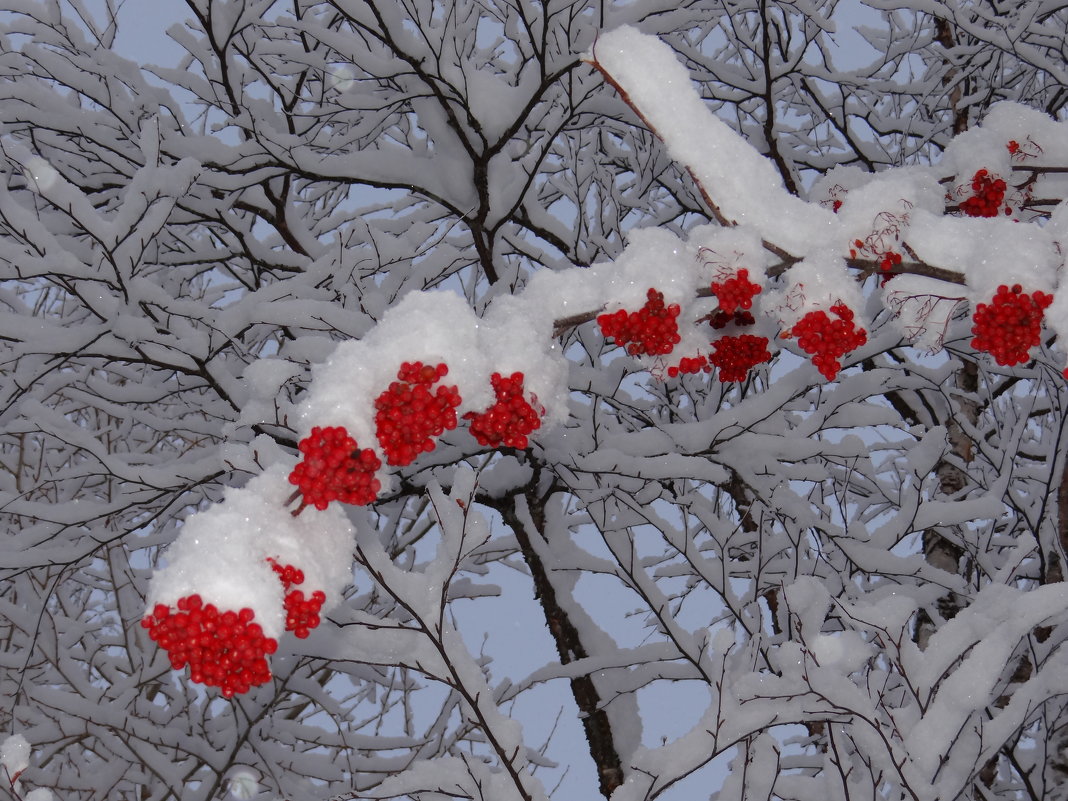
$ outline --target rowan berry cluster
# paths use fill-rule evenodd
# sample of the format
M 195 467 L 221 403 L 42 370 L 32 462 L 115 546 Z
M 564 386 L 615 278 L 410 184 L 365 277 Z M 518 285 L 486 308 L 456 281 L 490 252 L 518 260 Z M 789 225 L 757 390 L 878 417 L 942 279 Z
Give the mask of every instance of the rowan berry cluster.
M 990 304 L 978 303 L 973 314 L 972 347 L 990 353 L 999 365 L 1010 366 L 1027 362 L 1030 358 L 1029 350 L 1040 343 L 1041 325 L 1045 309 L 1051 305 L 1054 296 L 1037 290 L 1030 294 L 1024 293 L 1021 285 L 1016 284 L 1011 287 L 1000 284 Z
M 630 355 L 668 355 L 680 340 L 677 321 L 680 311 L 679 304 L 664 305 L 664 294 L 651 287 L 647 293 L 647 301 L 638 312 L 629 312 L 624 309 L 599 315 L 597 320 L 604 337 L 625 348 Z
M 812 354 L 812 362 L 828 380 L 833 380 L 841 369 L 840 356 L 866 343 L 867 335 L 865 330 L 856 326 L 854 320 L 854 312 L 844 304 L 839 303 L 831 306 L 830 311 L 839 319 L 833 319 L 823 310 L 810 311 L 794 325 L 790 334 L 797 336 L 800 347 L 807 353 Z
M 760 285 L 749 281 L 749 271 L 743 267 L 734 275 L 722 282 L 712 282 L 711 291 L 717 298 L 721 312 L 732 315 L 739 309 L 751 309 L 753 302 L 753 297 L 762 291 Z
M 251 608 L 221 612 L 212 604 L 205 605 L 199 595 L 194 594 L 177 600 L 177 613 L 165 604 L 157 604 L 151 614 L 142 619 L 141 624 L 148 632 L 149 637 L 168 653 L 173 669 L 180 670 L 189 664 L 191 681 L 221 688 L 222 696 L 228 698 L 268 682 L 271 675 L 265 656 L 277 651 L 277 640 L 264 636 L 261 626 L 253 621 L 255 614 Z
M 449 372 L 446 364 L 428 365 L 418 362 L 403 363 L 394 382 L 375 401 L 376 434 L 389 465 L 404 466 L 410 464 L 422 453 L 431 451 L 435 448 L 434 440 L 446 430 L 456 429 L 457 423 L 456 408 L 462 401 L 456 386 L 446 386 L 436 383 Z
M 992 177 L 986 169 L 980 169 L 974 175 L 971 182 L 973 194 L 960 203 L 960 209 L 964 214 L 974 217 L 994 217 L 998 215 L 1008 186 L 1005 181 L 999 177 Z M 1006 208 L 1005 214 L 1011 213 L 1011 209 Z
M 326 598 L 324 591 L 316 590 L 307 599 L 303 591 L 292 587 L 303 583 L 305 578 L 303 571 L 292 565 L 279 565 L 274 559 L 268 558 L 273 570 L 278 574 L 283 585 L 284 599 L 284 607 L 286 614 L 286 630 L 294 632 L 295 636 L 302 639 L 308 637 L 311 629 L 316 628 L 321 621 L 319 613 Z
M 752 367 L 770 361 L 772 356 L 767 347 L 768 341 L 767 337 L 744 334 L 737 336 L 723 336 L 712 343 L 715 352 L 708 359 L 719 371 L 718 377 L 721 382 L 744 381 Z
M 297 486 L 302 496 L 301 506 L 292 513 L 297 516 L 308 504 L 322 511 L 333 500 L 356 505 L 365 505 L 374 501 L 381 486 L 375 475 L 382 463 L 372 449 L 361 449 L 343 426 L 332 427 L 313 427 L 309 436 L 300 441 L 299 450 L 305 456 L 295 467 L 289 477 L 289 482 Z
M 710 323 L 713 329 L 720 330 L 733 322 L 736 326 L 748 326 L 755 325 L 755 318 L 751 312 L 738 310 L 731 314 L 720 309 L 711 316 Z
M 491 383 L 496 395 L 496 403 L 483 413 L 470 412 L 464 415 L 464 419 L 470 420 L 470 432 L 481 445 L 493 447 L 504 446 L 525 449 L 528 444 L 528 435 L 541 426 L 541 412 L 527 399 L 524 387 L 524 376 L 522 372 L 516 372 L 507 377 L 495 372 L 491 377 Z
M 711 372 L 712 368 L 705 356 L 701 355 L 691 357 L 685 357 L 681 358 L 677 366 L 671 366 L 667 368 L 667 372 L 668 376 L 674 378 L 681 374 L 695 374 L 699 372 Z

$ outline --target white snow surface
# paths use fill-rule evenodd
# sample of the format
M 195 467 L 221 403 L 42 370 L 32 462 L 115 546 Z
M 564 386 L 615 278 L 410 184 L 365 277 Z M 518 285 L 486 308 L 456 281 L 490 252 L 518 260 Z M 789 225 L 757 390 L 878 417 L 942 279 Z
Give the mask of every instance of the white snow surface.
M 355 532 L 340 506 L 335 503 L 323 511 L 308 507 L 296 518 L 282 507 L 295 488 L 287 482 L 288 470 L 282 465 L 275 465 L 240 489 L 228 488 L 223 501 L 189 517 L 165 555 L 166 565 L 153 574 L 146 606 L 150 612 L 158 602 L 174 607 L 178 599 L 195 593 L 224 611 L 251 608 L 267 636 L 278 638 L 284 630 L 283 586 L 267 559 L 273 558 L 281 565 L 295 565 L 305 573 L 305 582 L 297 587 L 307 596 L 320 589 L 328 596 L 322 608 L 323 614 L 340 601 L 341 593 L 352 581 L 352 556 Z

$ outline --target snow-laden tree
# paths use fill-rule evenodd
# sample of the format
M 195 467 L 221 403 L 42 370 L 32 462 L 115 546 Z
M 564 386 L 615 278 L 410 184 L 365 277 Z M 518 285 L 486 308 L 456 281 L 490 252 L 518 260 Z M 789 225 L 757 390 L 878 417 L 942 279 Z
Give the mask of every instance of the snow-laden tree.
M 267 798 L 536 798 L 599 791 L 616 799 L 1033 799 L 1066 797 L 1066 523 L 1064 339 L 1068 296 L 1061 288 L 1067 242 L 1066 11 L 1051 3 L 866 3 L 803 2 L 421 2 L 187 0 L 188 21 L 170 32 L 188 53 L 179 66 L 139 68 L 114 51 L 115 17 L 96 20 L 77 0 L 17 0 L 0 16 L 0 400 L 2 704 L 3 780 L 14 795 L 49 787 L 62 799 Z M 837 47 L 855 24 L 867 46 Z

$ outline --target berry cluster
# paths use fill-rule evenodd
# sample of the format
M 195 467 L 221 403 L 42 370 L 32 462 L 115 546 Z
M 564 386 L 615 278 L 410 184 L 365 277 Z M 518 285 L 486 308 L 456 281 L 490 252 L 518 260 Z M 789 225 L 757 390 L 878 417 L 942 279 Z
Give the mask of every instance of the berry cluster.
M 525 449 L 528 444 L 528 435 L 541 426 L 541 413 L 526 397 L 523 372 L 516 372 L 505 378 L 498 373 L 492 374 L 491 383 L 496 395 L 496 403 L 483 413 L 470 412 L 464 415 L 464 419 L 470 420 L 470 432 L 481 445 L 493 447 L 504 446 Z
M 750 282 L 748 278 L 749 274 L 747 269 L 742 268 L 738 270 L 736 274 L 722 282 L 712 282 L 711 290 L 719 302 L 720 311 L 730 315 L 739 309 L 751 309 L 753 296 L 762 292 L 761 287 L 757 284 Z
M 652 355 L 665 355 L 670 353 L 679 341 L 677 318 L 681 311 L 678 304 L 664 305 L 664 294 L 650 287 L 645 305 L 638 312 L 628 312 L 624 309 L 599 315 L 597 321 L 605 338 L 613 340 L 616 345 L 625 346 L 628 353 L 633 356 L 645 354 Z
M 839 303 L 832 306 L 830 310 L 838 319 L 834 320 L 823 310 L 810 311 L 794 325 L 791 334 L 798 336 L 798 343 L 804 351 L 812 355 L 812 362 L 828 380 L 834 380 L 841 368 L 839 358 L 848 352 L 866 343 L 867 335 L 865 329 L 856 327 L 853 312 L 848 306 Z
M 732 314 L 722 310 L 719 310 L 711 316 L 710 323 L 713 329 L 720 330 L 724 328 L 732 322 L 736 325 L 741 327 L 754 325 L 756 321 L 752 313 L 748 311 L 737 310 Z
M 1028 361 L 1030 348 L 1039 344 L 1041 326 L 1044 310 L 1050 306 L 1053 299 L 1052 295 L 1037 290 L 1029 295 L 1023 292 L 1021 285 L 1016 284 L 1011 287 L 1000 285 L 990 304 L 978 303 L 973 313 L 972 347 L 990 353 L 999 365 L 1011 366 Z
M 457 426 L 456 407 L 460 405 L 461 399 L 456 386 L 433 386 L 449 371 L 445 364 L 425 365 L 421 362 L 404 362 L 398 372 L 397 379 L 375 401 L 376 435 L 390 465 L 407 466 L 422 453 L 432 451 L 435 447 L 433 439 Z
M 299 449 L 304 457 L 289 475 L 289 482 L 297 486 L 302 496 L 301 506 L 292 513 L 297 516 L 308 504 L 322 511 L 333 500 L 356 505 L 365 505 L 374 501 L 381 486 L 375 475 L 382 463 L 371 449 L 359 449 L 355 440 L 349 436 L 345 428 L 339 427 L 314 427 L 309 436 L 300 442 Z
M 960 210 L 968 216 L 977 217 L 997 217 L 1008 186 L 1005 181 L 998 177 L 993 179 L 986 169 L 979 169 L 972 178 L 971 185 L 973 194 L 960 203 Z M 1011 213 L 1011 209 L 1006 208 L 1006 214 Z
M 681 358 L 677 366 L 671 366 L 667 368 L 667 372 L 668 376 L 674 378 L 681 374 L 695 374 L 699 372 L 711 372 L 712 368 L 705 356 L 701 355 L 691 357 L 685 357 Z
M 244 608 L 237 612 L 229 611 L 221 612 L 212 604 L 204 605 L 201 596 L 194 594 L 177 600 L 177 612 L 173 612 L 167 605 L 159 604 L 140 623 L 148 631 L 149 637 L 168 653 L 173 669 L 180 670 L 189 665 L 191 682 L 220 687 L 223 696 L 228 698 L 270 681 L 271 675 L 265 656 L 277 651 L 277 641 L 264 635 L 259 624 L 252 622 L 255 616 L 253 609 Z
M 715 350 L 708 360 L 719 369 L 719 378 L 720 382 L 744 381 L 752 367 L 770 361 L 771 354 L 767 347 L 768 341 L 767 337 L 745 334 L 738 336 L 723 336 L 712 343 Z
M 325 593 L 317 589 L 307 599 L 302 591 L 292 587 L 304 583 L 304 572 L 292 565 L 279 565 L 274 559 L 268 558 L 273 570 L 279 575 L 285 595 L 284 604 L 286 615 L 286 630 L 294 632 L 295 636 L 302 639 L 308 637 L 311 629 L 316 628 L 321 621 L 319 613 L 326 598 Z

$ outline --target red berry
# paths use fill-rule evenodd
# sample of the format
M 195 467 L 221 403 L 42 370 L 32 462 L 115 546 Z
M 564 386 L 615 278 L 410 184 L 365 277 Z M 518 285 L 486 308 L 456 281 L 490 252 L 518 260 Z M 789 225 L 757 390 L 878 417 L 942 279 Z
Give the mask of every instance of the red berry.
M 228 698 L 270 681 L 271 676 L 265 657 L 277 649 L 277 642 L 272 638 L 264 637 L 258 624 L 252 623 L 254 612 L 246 608 L 237 613 L 230 611 L 221 612 L 211 603 L 201 609 L 202 600 L 197 594 L 177 600 L 178 613 L 172 613 L 166 605 L 156 604 L 151 615 L 142 620 L 142 626 L 148 629 L 149 636 L 168 652 L 172 668 L 178 671 L 189 665 L 191 681 L 219 687 L 223 696 Z M 243 669 L 242 664 L 252 669 L 251 673 Z
M 284 600 L 284 608 L 286 615 L 286 631 L 293 631 L 299 638 L 306 638 L 311 630 L 320 624 L 319 612 L 326 599 L 325 593 L 317 589 L 309 598 L 305 598 L 303 591 L 291 588 L 304 582 L 304 572 L 292 565 L 279 565 L 274 559 L 267 557 L 269 562 L 283 584 Z
M 453 430 L 457 424 L 455 409 L 462 402 L 456 386 L 443 386 L 435 383 L 449 371 L 445 363 L 433 366 L 415 362 L 402 364 L 395 381 L 375 400 L 376 418 L 376 435 L 386 455 L 386 460 L 390 465 L 405 466 L 414 461 L 420 454 L 434 449 L 434 440 L 446 430 Z
M 374 501 L 381 486 L 375 475 L 382 463 L 371 449 L 359 449 L 356 441 L 349 436 L 345 428 L 339 427 L 314 427 L 309 436 L 300 442 L 299 449 L 305 456 L 289 475 L 289 482 L 298 486 L 302 497 L 301 505 L 293 514 L 298 514 L 309 504 L 322 511 L 333 500 L 356 505 L 365 505 Z
M 528 435 L 539 428 L 544 411 L 532 395 L 528 401 L 524 388 L 524 373 L 517 372 L 506 378 L 495 372 L 491 377 L 491 383 L 496 395 L 496 403 L 483 413 L 468 412 L 463 418 L 471 421 L 470 432 L 481 445 L 493 447 L 505 446 L 523 449 L 528 445 Z
M 676 304 L 664 306 L 664 294 L 650 287 L 647 293 L 648 300 L 638 312 L 628 312 L 624 309 L 598 316 L 597 321 L 605 338 L 613 340 L 616 345 L 625 347 L 629 355 L 665 355 L 670 353 L 681 338 L 678 333 L 677 319 L 681 308 Z
M 974 175 L 971 182 L 971 186 L 973 194 L 961 202 L 959 207 L 964 214 L 974 217 L 993 217 L 998 215 L 1003 200 L 1008 186 L 1005 181 L 998 177 L 991 177 L 986 169 L 980 169 Z
M 772 355 L 767 348 L 768 342 L 767 337 L 745 334 L 738 336 L 723 336 L 712 343 L 715 350 L 708 360 L 719 369 L 719 378 L 720 382 L 744 381 L 752 367 L 770 361 Z
M 738 270 L 736 274 L 722 282 L 712 282 L 711 289 L 719 303 L 720 311 L 728 315 L 732 315 L 739 309 L 751 309 L 753 296 L 762 292 L 760 285 L 748 281 L 749 271 L 743 268 Z
M 1027 362 L 1030 358 L 1029 352 L 1032 347 L 1039 344 L 1044 310 L 1051 305 L 1054 296 L 1037 290 L 1029 295 L 1023 292 L 1021 284 L 1014 284 L 1011 288 L 1001 284 L 990 304 L 978 303 L 973 314 L 972 347 L 990 353 L 999 365 L 1010 366 Z
M 712 315 L 710 322 L 713 329 L 720 330 L 732 323 L 740 327 L 755 325 L 755 318 L 751 312 L 738 310 L 731 314 L 720 309 Z
M 832 306 L 830 310 L 838 319 L 834 320 L 823 310 L 810 311 L 793 326 L 792 335 L 798 336 L 798 343 L 804 351 L 812 355 L 812 362 L 828 380 L 833 380 L 841 368 L 839 360 L 844 354 L 864 344 L 867 340 L 866 330 L 855 326 L 853 310 L 840 303 Z
M 702 355 L 692 357 L 682 357 L 677 366 L 672 366 L 667 369 L 668 376 L 674 378 L 681 374 L 695 374 L 699 372 L 711 372 L 712 368 L 706 357 Z

